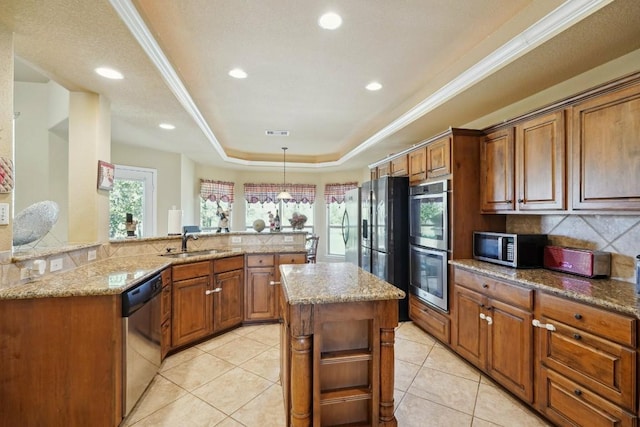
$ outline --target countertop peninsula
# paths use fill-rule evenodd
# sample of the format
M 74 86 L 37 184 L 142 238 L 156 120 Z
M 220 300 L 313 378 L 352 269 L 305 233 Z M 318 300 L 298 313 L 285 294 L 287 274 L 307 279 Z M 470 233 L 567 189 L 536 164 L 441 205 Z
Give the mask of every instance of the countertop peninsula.
M 640 318 L 640 300 L 633 283 L 608 278 L 589 278 L 572 275 L 540 268 L 534 269 L 521 269 L 511 268 L 471 259 L 449 260 L 452 265 L 478 273 L 510 281 L 517 284 L 592 304 L 600 307 L 635 316 Z

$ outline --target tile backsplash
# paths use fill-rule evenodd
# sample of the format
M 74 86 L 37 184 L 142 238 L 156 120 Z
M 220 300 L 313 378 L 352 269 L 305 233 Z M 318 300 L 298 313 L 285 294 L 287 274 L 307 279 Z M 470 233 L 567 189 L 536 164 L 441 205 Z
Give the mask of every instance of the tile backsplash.
M 515 233 L 540 233 L 548 235 L 552 245 L 605 251 L 611 253 L 611 277 L 620 280 L 635 283 L 635 258 L 640 252 L 640 217 L 636 216 L 596 215 L 507 215 L 507 231 Z

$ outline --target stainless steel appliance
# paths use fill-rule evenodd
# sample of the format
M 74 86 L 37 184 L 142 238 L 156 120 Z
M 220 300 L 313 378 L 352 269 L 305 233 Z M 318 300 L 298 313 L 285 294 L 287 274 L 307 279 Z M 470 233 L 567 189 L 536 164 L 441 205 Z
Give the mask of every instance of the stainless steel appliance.
M 518 268 L 534 268 L 543 266 L 543 260 L 544 248 L 547 244 L 547 235 L 541 234 L 519 234 L 487 232 L 473 232 L 473 257 L 476 259 L 497 264 Z
M 158 371 L 161 363 L 161 315 L 160 304 L 162 285 L 161 275 L 157 275 L 133 287 L 122 294 L 123 341 L 123 369 L 125 389 L 123 395 L 123 416 L 127 416 Z
M 408 191 L 409 185 L 407 177 L 384 177 L 377 180 L 363 183 L 361 190 L 361 267 L 408 293 Z M 408 320 L 408 298 L 399 301 L 399 321 Z
M 409 291 L 425 302 L 444 311 L 448 311 L 448 262 L 450 245 L 449 236 L 449 194 L 451 186 L 449 180 L 444 180 L 410 187 L 409 194 L 409 231 L 410 253 L 409 258 L 410 272 Z
M 414 186 L 410 187 L 409 198 L 410 220 L 409 232 L 410 234 L 410 244 L 424 247 L 440 249 L 445 251 L 449 249 L 448 224 L 448 193 L 450 186 L 448 181 L 437 182 Z
M 410 284 L 409 291 L 420 299 L 445 311 L 448 311 L 448 253 L 444 251 L 429 249 L 415 245 L 410 245 Z
M 360 189 L 356 188 L 345 193 L 345 209 L 342 221 L 342 236 L 345 246 L 345 261 L 356 265 L 360 264 Z

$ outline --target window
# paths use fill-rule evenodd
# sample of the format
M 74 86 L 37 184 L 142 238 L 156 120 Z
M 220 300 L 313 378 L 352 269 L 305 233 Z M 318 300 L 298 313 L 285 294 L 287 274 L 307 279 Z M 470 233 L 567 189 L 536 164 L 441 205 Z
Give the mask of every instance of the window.
M 281 220 L 281 230 L 286 231 L 292 231 L 293 228 L 290 221 L 294 215 L 303 215 L 307 217 L 303 230 L 313 233 L 313 203 L 315 200 L 315 194 L 316 186 L 304 184 L 291 184 L 287 185 L 287 189 L 292 196 L 292 199 L 287 201 L 278 200 L 277 196 L 282 187 L 280 184 L 245 184 L 245 198 L 247 202 L 246 212 L 246 226 L 247 230 L 252 230 L 254 221 L 258 219 L 264 220 L 267 227 L 269 227 L 269 213 L 275 215 L 277 210 Z
M 221 212 L 226 216 L 229 216 L 234 198 L 234 182 L 229 182 L 208 180 L 200 179 L 201 183 L 200 194 L 201 198 L 200 209 L 200 226 L 203 231 L 218 230 L 225 225 L 222 221 Z M 227 227 L 230 225 L 227 221 Z
M 109 196 L 109 238 L 114 239 L 127 237 L 126 222 L 126 214 L 130 213 L 136 226 L 135 237 L 150 237 L 156 235 L 156 177 L 157 171 L 152 169 L 115 165 L 114 184 Z
M 357 182 L 352 182 L 341 184 L 325 184 L 325 200 L 327 208 L 327 254 L 335 256 L 345 256 L 345 245 L 342 234 L 342 223 L 345 207 L 344 203 L 345 197 L 345 193 L 350 190 L 357 188 Z

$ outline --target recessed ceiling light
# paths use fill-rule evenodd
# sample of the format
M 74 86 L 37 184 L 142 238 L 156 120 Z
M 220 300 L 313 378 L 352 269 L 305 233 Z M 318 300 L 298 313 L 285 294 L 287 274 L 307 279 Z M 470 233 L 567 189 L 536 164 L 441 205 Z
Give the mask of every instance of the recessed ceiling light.
M 123 79 L 123 75 L 118 71 L 110 68 L 103 67 L 95 68 L 95 72 L 101 76 L 111 79 Z
M 321 16 L 318 20 L 319 26 L 323 28 L 328 30 L 332 30 L 336 29 L 341 26 L 342 22 L 342 18 L 337 14 L 333 12 L 328 12 Z
M 171 124 L 167 123 L 163 123 L 159 124 L 159 127 L 163 129 L 170 130 L 176 129 L 175 128 L 175 126 Z
M 381 89 L 382 87 L 382 85 L 378 82 L 374 82 L 376 81 L 369 83 L 366 87 L 367 90 L 372 91 L 376 91 Z
M 228 74 L 232 77 L 239 79 L 243 79 L 247 77 L 247 73 L 243 70 L 239 68 L 235 68 L 231 70 L 230 70 Z

